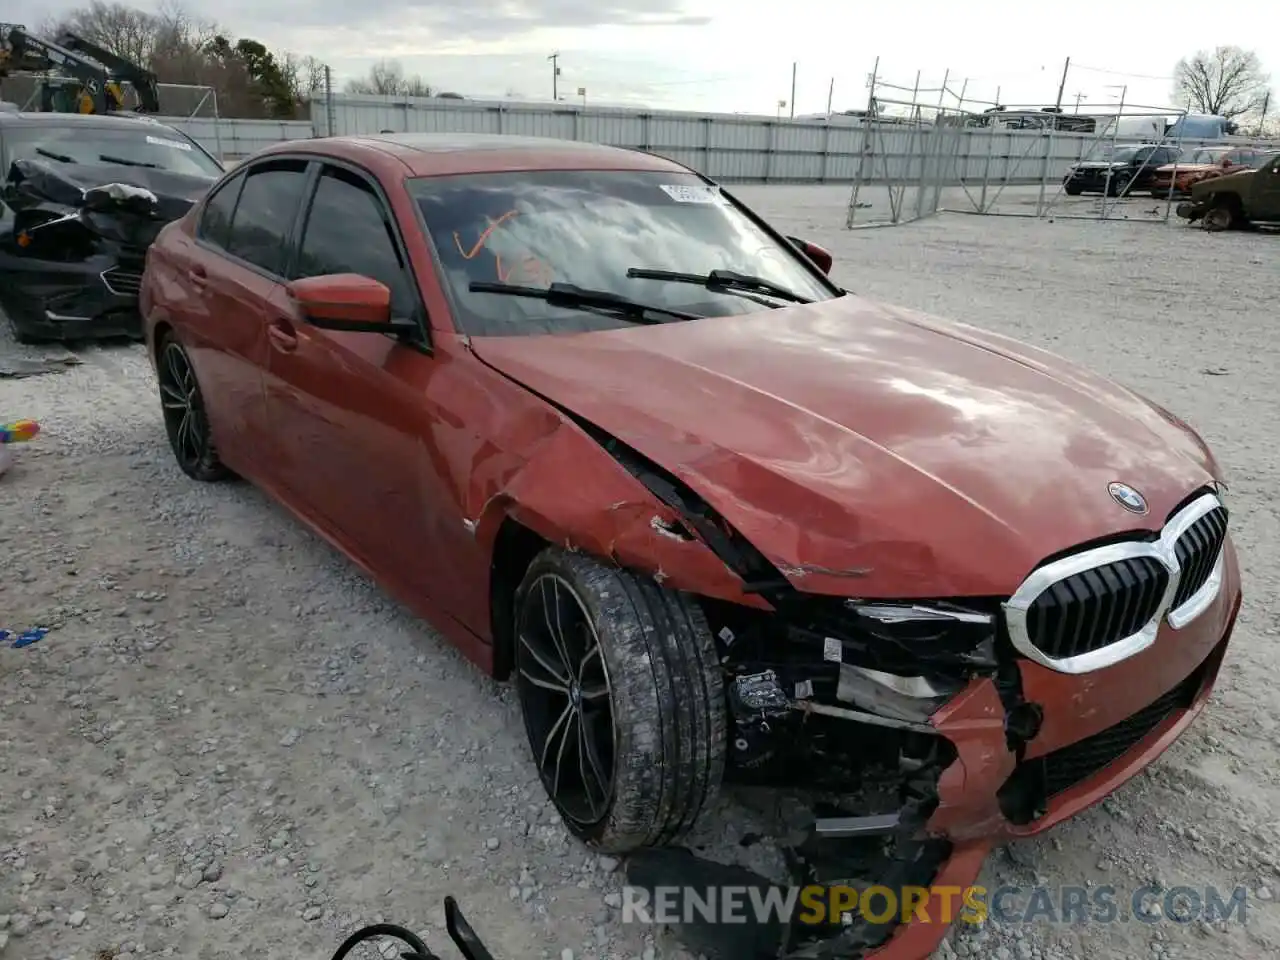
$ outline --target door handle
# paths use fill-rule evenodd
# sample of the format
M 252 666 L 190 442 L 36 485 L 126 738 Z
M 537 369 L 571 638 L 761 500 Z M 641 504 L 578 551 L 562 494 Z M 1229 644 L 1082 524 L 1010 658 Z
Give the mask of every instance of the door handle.
M 299 343 L 293 332 L 278 324 L 270 324 L 267 329 L 268 336 L 275 347 L 284 352 L 293 352 Z

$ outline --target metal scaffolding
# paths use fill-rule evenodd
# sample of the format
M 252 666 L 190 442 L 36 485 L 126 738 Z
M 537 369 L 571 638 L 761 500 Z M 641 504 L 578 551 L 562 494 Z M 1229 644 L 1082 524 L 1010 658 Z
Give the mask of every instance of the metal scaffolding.
M 947 70 L 939 87 L 924 87 L 919 71 L 912 86 L 893 84 L 883 80 L 879 58 L 868 78 L 867 108 L 857 117 L 861 132 L 859 157 L 847 210 L 846 228 L 908 223 L 941 212 L 1044 218 L 1168 221 L 1174 208 L 1171 197 L 1153 197 L 1149 182 L 1152 171 L 1146 160 L 1114 181 L 1108 172 L 1099 195 L 1066 190 L 1066 177 L 1075 164 L 1094 162 L 1109 171 L 1113 156 L 1127 157 L 1126 147 L 1154 147 L 1156 160 L 1182 154 L 1185 110 L 1126 104 L 1127 88 L 1121 88 L 1117 103 L 1083 113 L 1066 113 L 1059 107 L 1003 105 L 998 87 L 995 102 L 967 96 L 968 81 L 955 87 Z

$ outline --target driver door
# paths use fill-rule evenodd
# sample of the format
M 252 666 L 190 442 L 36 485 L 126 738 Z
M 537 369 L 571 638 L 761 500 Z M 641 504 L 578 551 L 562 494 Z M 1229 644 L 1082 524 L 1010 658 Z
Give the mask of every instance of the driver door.
M 350 553 L 392 584 L 420 593 L 428 593 L 422 554 L 431 537 L 434 514 L 450 501 L 434 494 L 438 487 L 428 451 L 434 434 L 424 397 L 436 367 L 426 339 L 425 313 L 392 215 L 377 181 L 361 171 L 328 162 L 320 167 L 305 216 L 289 279 L 349 273 L 373 277 L 390 288 L 394 315 L 418 320 L 423 331 L 417 342 L 380 333 L 323 330 L 308 323 L 284 288 L 274 303 L 268 327 L 269 355 L 265 384 L 267 411 L 273 433 L 284 447 L 288 486 L 306 503 L 307 512 Z

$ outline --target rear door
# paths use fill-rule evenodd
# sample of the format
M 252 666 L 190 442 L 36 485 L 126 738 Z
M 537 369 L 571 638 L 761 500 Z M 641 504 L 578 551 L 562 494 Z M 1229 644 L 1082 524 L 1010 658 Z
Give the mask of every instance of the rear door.
M 216 441 L 230 462 L 259 480 L 271 483 L 277 471 L 268 454 L 274 446 L 265 442 L 267 425 L 262 375 L 267 359 L 266 334 L 269 306 L 282 289 L 285 258 L 305 189 L 308 161 L 295 159 L 272 159 L 249 165 L 244 173 L 223 184 L 204 208 L 196 233 L 194 256 L 190 258 L 185 279 L 191 302 L 188 345 L 208 403 Z
M 288 450 L 287 484 L 302 497 L 327 530 L 338 535 L 345 547 L 384 578 L 414 592 L 429 593 L 423 552 L 430 553 L 432 517 L 445 506 L 430 449 L 440 434 L 427 410 L 426 391 L 435 368 L 428 340 L 426 317 L 398 229 L 380 186 L 372 176 L 357 168 L 327 161 L 317 173 L 290 274 L 292 278 L 352 273 L 375 278 L 391 290 L 393 315 L 417 321 L 419 334 L 413 341 L 377 333 L 322 330 L 308 324 L 287 296 L 275 303 L 269 334 L 267 401 L 272 434 Z

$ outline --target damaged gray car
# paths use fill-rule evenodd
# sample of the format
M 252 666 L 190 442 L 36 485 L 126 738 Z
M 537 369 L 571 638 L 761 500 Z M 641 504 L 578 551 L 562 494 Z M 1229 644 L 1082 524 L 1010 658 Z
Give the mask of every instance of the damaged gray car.
M 19 342 L 62 341 L 142 336 L 137 300 L 147 249 L 162 227 L 183 215 L 224 171 L 222 165 L 196 142 L 170 126 L 142 117 L 33 113 L 0 113 L 0 168 L 7 172 L 0 186 L 0 304 Z

